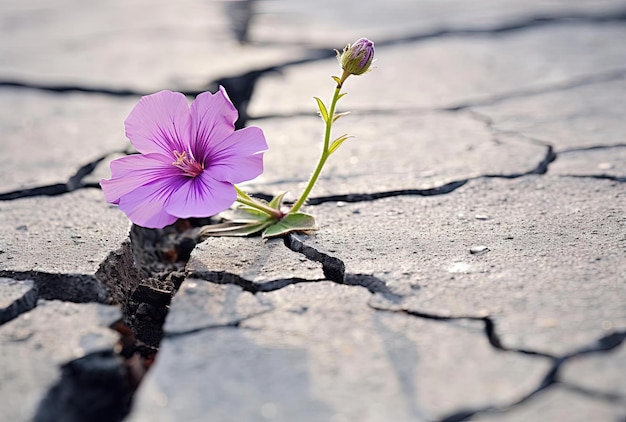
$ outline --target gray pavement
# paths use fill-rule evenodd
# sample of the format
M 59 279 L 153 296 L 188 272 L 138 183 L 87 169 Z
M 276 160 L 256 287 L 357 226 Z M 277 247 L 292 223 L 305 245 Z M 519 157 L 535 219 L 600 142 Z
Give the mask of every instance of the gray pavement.
M 626 417 L 626 86 L 626 3 L 622 1 L 334 1 L 111 1 L 95 4 L 76 1 L 8 0 L 0 8 L 0 421 L 463 421 L 624 421 Z M 125 215 L 105 202 L 97 181 L 108 176 L 109 161 L 132 151 L 122 129 L 125 117 L 141 95 L 168 88 L 192 95 L 224 85 L 241 113 L 239 124 L 262 127 L 269 143 L 263 175 L 242 187 L 265 197 L 287 189 L 294 200 L 309 176 L 320 147 L 322 127 L 312 96 L 328 99 L 338 67 L 332 50 L 364 36 L 376 42 L 376 70 L 348 80 L 339 111 L 352 111 L 335 130 L 354 134 L 331 159 L 305 210 L 317 216 L 320 232 L 263 242 L 260 238 L 198 238 L 198 226 L 215 220 L 184 220 L 160 231 L 131 226 Z

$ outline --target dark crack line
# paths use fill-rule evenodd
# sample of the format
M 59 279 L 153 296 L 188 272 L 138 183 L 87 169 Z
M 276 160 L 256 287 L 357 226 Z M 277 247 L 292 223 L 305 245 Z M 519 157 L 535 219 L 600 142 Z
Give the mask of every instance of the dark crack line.
M 395 303 L 401 300 L 402 296 L 394 293 L 388 288 L 385 282 L 369 274 L 361 274 L 345 273 L 345 263 L 338 258 L 328 255 L 306 244 L 296 235 L 289 234 L 283 237 L 284 241 L 286 247 L 295 252 L 302 254 L 308 259 L 312 261 L 321 263 L 322 267 L 323 273 L 327 280 L 343 285 L 363 287 L 373 294 L 378 294 Z
M 6 306 L 0 308 L 0 326 L 16 318 L 21 315 L 30 311 L 36 307 L 39 296 L 38 287 L 33 283 L 32 287 L 26 291 L 18 298 Z
M 415 34 L 397 39 L 378 41 L 376 46 L 387 46 L 429 40 L 436 38 L 455 37 L 466 37 L 489 36 L 504 34 L 540 27 L 552 25 L 566 25 L 586 23 L 587 24 L 596 24 L 619 23 L 626 20 L 626 9 L 620 8 L 601 14 L 593 14 L 579 13 L 564 15 L 540 15 L 523 18 L 490 27 L 457 29 L 451 28 L 441 28 L 428 32 Z
M 295 277 L 271 280 L 260 283 L 249 280 L 236 274 L 224 271 L 187 271 L 186 278 L 200 279 L 217 284 L 231 284 L 239 286 L 245 291 L 254 294 L 271 292 L 279 290 L 290 285 L 315 282 L 326 281 L 326 279 L 307 279 Z
M 310 198 L 307 202 L 308 205 L 317 205 L 328 202 L 366 202 L 390 197 L 407 196 L 433 196 L 447 194 L 465 185 L 470 179 L 464 179 L 453 181 L 441 186 L 427 189 L 408 189 L 369 193 L 356 193 L 315 197 Z
M 246 291 L 254 294 L 271 292 L 279 290 L 290 285 L 305 283 L 312 283 L 328 281 L 341 285 L 362 287 L 366 289 L 372 294 L 378 294 L 394 303 L 399 302 L 403 297 L 392 292 L 383 281 L 373 275 L 346 273 L 344 263 L 340 259 L 325 254 L 306 244 L 295 235 L 289 234 L 283 238 L 286 247 L 292 251 L 303 255 L 309 260 L 320 263 L 325 278 L 313 279 L 307 279 L 294 277 L 271 280 L 260 283 L 254 282 L 236 274 L 224 271 L 188 271 L 185 277 L 199 279 L 218 284 L 234 284 Z
M 226 328 L 240 328 L 241 323 L 245 320 L 252 317 L 247 317 L 233 321 L 222 323 L 211 324 L 207 324 L 202 326 L 186 330 L 176 331 L 167 331 L 164 335 L 163 339 L 170 339 L 189 335 L 204 331 L 211 330 L 221 329 Z
M 147 93 L 142 92 L 127 88 L 90 87 L 86 86 L 59 84 L 49 84 L 23 81 L 17 80 L 7 79 L 0 81 L 0 88 L 12 88 L 34 90 L 50 92 L 61 94 L 74 93 L 80 93 L 106 95 L 117 97 L 140 96 L 147 95 Z
M 445 322 L 464 320 L 477 321 L 484 323 L 484 333 L 491 347 L 502 352 L 515 353 L 539 358 L 548 359 L 553 363 L 539 383 L 533 390 L 513 403 L 503 406 L 490 405 L 472 409 L 463 409 L 443 418 L 439 422 L 454 422 L 467 420 L 478 414 L 489 413 L 502 413 L 524 403 L 549 388 L 560 383 L 559 373 L 563 365 L 571 359 L 590 354 L 609 351 L 620 346 L 626 338 L 626 331 L 612 333 L 599 339 L 592 344 L 582 348 L 572 353 L 559 357 L 549 353 L 535 350 L 505 346 L 497 332 L 495 320 L 489 316 L 480 316 L 464 315 L 460 316 L 440 315 L 402 308 L 387 308 L 373 305 L 371 299 L 367 304 L 375 311 L 401 313 L 414 317 Z M 325 275 L 332 274 L 330 280 L 339 284 L 356 285 L 367 288 L 374 295 L 378 294 L 397 303 L 403 298 L 391 292 L 383 281 L 371 275 L 355 274 L 346 274 L 343 262 L 337 258 L 325 254 L 306 244 L 295 235 L 291 234 L 284 237 L 285 243 L 288 248 L 304 255 L 309 259 L 321 263 L 325 271 Z M 595 396 L 609 400 L 615 400 L 621 397 L 599 393 Z M 370 284 L 363 281 L 368 280 Z
M 415 317 L 437 321 L 458 321 L 462 320 L 475 321 L 481 321 L 484 325 L 484 332 L 490 345 L 497 350 L 547 358 L 555 360 L 556 357 L 548 353 L 526 349 L 512 348 L 504 346 L 497 332 L 494 320 L 488 316 L 480 316 L 464 315 L 460 316 L 442 315 L 428 313 L 404 308 L 388 308 L 379 306 L 369 303 L 368 305 L 373 309 L 378 311 L 404 314 Z
M 113 151 L 83 165 L 69 178 L 67 182 L 15 190 L 10 192 L 0 193 L 0 201 L 19 199 L 40 196 L 56 196 L 72 192 L 79 189 L 88 188 L 100 188 L 99 184 L 95 183 L 84 183 L 83 179 L 92 173 L 102 161 L 112 154 L 117 153 L 128 153 L 128 151 Z
M 626 176 L 619 176 L 604 174 L 582 175 L 564 174 L 566 175 L 559 175 L 559 177 L 582 178 L 587 178 L 601 180 L 608 180 L 621 183 L 626 183 Z
M 626 148 L 626 143 L 619 143 L 621 144 L 603 145 L 597 145 L 582 147 L 578 147 L 570 148 L 559 151 L 559 154 L 565 154 L 591 151 L 609 149 L 622 148 Z
M 377 41 L 377 47 L 383 47 L 409 43 L 421 42 L 437 38 L 493 36 L 550 25 L 564 25 L 585 23 L 590 24 L 620 23 L 626 20 L 626 10 L 621 8 L 602 14 L 586 14 L 554 15 L 532 16 L 504 23 L 500 25 L 478 28 L 442 28 L 387 40 Z M 271 72 L 276 72 L 288 67 L 330 58 L 335 55 L 333 47 L 328 49 L 310 49 L 305 57 L 275 65 L 249 71 L 242 74 L 220 77 L 209 83 L 203 89 L 195 90 L 191 89 L 182 91 L 186 96 L 194 97 L 208 89 L 214 89 L 220 84 L 228 90 L 230 97 L 240 114 L 236 127 L 244 127 L 248 119 L 247 106 L 251 99 L 257 82 L 261 76 Z M 137 97 L 150 94 L 130 88 L 93 87 L 62 84 L 49 84 L 5 79 L 0 82 L 0 88 L 29 89 L 63 94 L 68 93 L 81 93 L 105 95 L 120 97 Z M 528 91 L 504 94 L 479 102 L 470 102 L 445 108 L 450 111 L 455 111 L 470 107 L 489 104 L 520 95 L 534 95 L 542 90 L 526 90 Z M 605 75 L 604 78 L 623 77 L 625 70 L 617 71 L 620 75 Z M 589 83 L 584 80 L 579 83 Z
M 241 323 L 242 323 L 253 318 L 270 312 L 275 309 L 271 308 L 252 314 L 240 317 L 235 320 L 222 323 L 215 323 L 207 324 L 189 329 L 185 330 L 175 331 L 166 331 L 164 337 L 168 339 L 189 335 L 204 331 L 211 330 L 227 328 L 236 328 L 241 329 Z
M 590 85 L 620 80 L 626 78 L 626 69 L 618 69 L 596 74 L 587 75 L 564 82 L 541 86 L 509 91 L 482 99 L 472 100 L 454 105 L 438 108 L 434 111 L 442 111 L 455 112 L 469 109 L 495 105 L 509 100 L 534 96 L 556 92 L 566 91 Z
M 94 276 L 83 274 L 75 274 L 49 273 L 41 271 L 22 271 L 0 270 L 0 277 L 10 278 L 16 280 L 33 280 L 38 293 L 38 299 L 53 300 L 59 300 L 77 303 L 107 303 L 108 292 L 106 290 Z M 63 289 L 58 287 L 63 284 Z
M 549 168 L 549 165 L 557 159 L 557 155 L 551 145 L 546 145 L 546 152 L 543 159 L 538 163 L 536 167 L 526 172 L 522 173 L 516 173 L 508 175 L 500 174 L 488 174 L 476 177 L 475 179 L 484 178 L 494 178 L 511 179 L 515 179 L 526 176 L 533 175 L 543 175 L 547 173 Z
M 482 107 L 495 105 L 509 100 L 571 90 L 587 86 L 604 83 L 618 81 L 626 78 L 626 69 L 619 68 L 599 73 L 588 74 L 565 81 L 503 92 L 489 96 L 476 98 L 445 106 L 431 107 L 384 109 L 365 109 L 353 110 L 352 115 L 381 115 L 395 113 L 414 113 L 424 114 L 436 112 L 453 113 L 469 110 Z M 248 116 L 248 120 L 260 120 L 274 118 L 309 117 L 318 116 L 315 112 L 300 111 L 302 112 L 265 114 L 254 116 Z M 623 143 L 606 148 L 623 146 Z
M 583 396 L 601 400 L 606 402 L 619 404 L 626 402 L 626 396 L 606 391 L 600 391 L 588 388 L 568 382 L 558 381 L 558 386 L 566 390 Z
M 543 175 L 547 173 L 549 166 L 557 157 L 552 146 L 544 145 L 547 150 L 542 160 L 533 168 L 523 173 L 503 174 L 487 174 L 465 179 L 456 180 L 437 187 L 425 189 L 405 189 L 379 192 L 369 193 L 353 193 L 312 197 L 307 200 L 307 205 L 312 206 L 319 205 L 325 203 L 344 202 L 349 203 L 368 202 L 391 197 L 412 196 L 420 196 L 425 197 L 441 195 L 451 193 L 462 187 L 472 180 L 487 179 L 515 179 L 531 175 Z M 252 196 L 267 200 L 271 199 L 272 195 L 261 192 L 255 192 Z
M 537 395 L 556 385 L 560 385 L 559 374 L 562 367 L 569 359 L 578 358 L 590 354 L 607 352 L 620 346 L 626 338 L 626 331 L 621 332 L 615 332 L 601 338 L 592 344 L 576 351 L 558 358 L 554 358 L 552 367 L 548 371 L 537 387 L 532 391 L 526 395 L 512 403 L 503 406 L 491 405 L 473 409 L 466 409 L 460 410 L 443 418 L 438 422 L 459 422 L 468 420 L 477 415 L 482 414 L 501 414 L 511 410 L 520 405 L 528 401 Z M 577 392 L 587 391 L 582 389 Z

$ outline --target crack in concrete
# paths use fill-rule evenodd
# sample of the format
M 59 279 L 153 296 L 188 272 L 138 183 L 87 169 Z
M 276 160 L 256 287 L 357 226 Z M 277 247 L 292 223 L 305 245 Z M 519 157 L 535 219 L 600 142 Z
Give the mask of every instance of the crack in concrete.
M 478 180 L 484 178 L 515 179 L 531 175 L 543 175 L 547 173 L 551 162 L 556 161 L 557 155 L 551 145 L 541 144 L 545 147 L 546 151 L 540 162 L 533 168 L 523 173 L 501 174 L 486 174 L 464 179 L 456 180 L 436 187 L 425 189 L 406 189 L 368 193 L 353 193 L 312 197 L 308 199 L 307 205 L 312 206 L 330 202 L 346 202 L 350 203 L 361 202 L 367 202 L 390 197 L 411 196 L 422 196 L 424 197 L 442 195 L 453 192 L 473 180 Z M 255 192 L 252 196 L 267 200 L 271 199 L 272 195 L 261 192 Z
M 607 352 L 620 346 L 626 338 L 626 331 L 611 333 L 599 339 L 592 344 L 566 355 L 553 358 L 553 364 L 539 384 L 535 389 L 523 397 L 514 402 L 504 406 L 489 405 L 478 408 L 460 410 L 439 420 L 439 422 L 459 422 L 468 420 L 477 415 L 482 414 L 501 414 L 511 410 L 523 404 L 539 394 L 556 385 L 560 385 L 559 374 L 561 368 L 568 360 L 591 354 Z M 582 394 L 589 390 L 579 389 L 577 391 Z
M 588 354 L 600 353 L 609 351 L 620 346 L 626 340 L 626 331 L 610 333 L 591 344 L 573 352 L 559 357 L 542 351 L 520 348 L 509 347 L 503 344 L 497 332 L 495 320 L 489 316 L 467 315 L 440 315 L 403 308 L 393 308 L 378 306 L 369 301 L 368 306 L 376 311 L 400 313 L 415 317 L 444 322 L 464 320 L 479 321 L 484 324 L 484 333 L 490 345 L 495 349 L 503 352 L 516 353 L 539 358 L 546 358 L 552 360 L 552 365 L 536 388 L 518 400 L 505 406 L 490 405 L 472 409 L 462 409 L 443 418 L 438 422 L 458 422 L 467 420 L 478 414 L 495 413 L 504 413 L 524 403 L 554 385 L 561 384 L 559 373 L 562 366 L 571 359 L 579 358 Z M 337 258 L 325 254 L 306 244 L 295 235 L 291 234 L 284 237 L 285 245 L 292 250 L 300 253 L 312 261 L 319 262 L 329 267 L 328 272 L 333 278 L 328 279 L 339 284 L 356 285 L 367 288 L 374 298 L 378 294 L 397 303 L 403 298 L 389 291 L 385 282 L 371 275 L 355 274 L 345 274 L 345 264 Z M 597 392 L 572 386 L 577 392 L 612 401 L 621 400 L 621 396 L 609 393 Z M 369 284 L 363 282 L 364 278 L 369 280 Z M 352 276 L 352 282 L 346 281 Z
M 465 320 L 482 322 L 484 325 L 484 333 L 490 345 L 496 349 L 505 352 L 511 352 L 553 359 L 556 359 L 556 357 L 548 353 L 533 350 L 507 347 L 503 345 L 499 335 L 497 334 L 495 321 L 490 316 L 464 315 L 441 315 L 429 313 L 403 308 L 390 308 L 376 305 L 370 302 L 368 305 L 373 309 L 384 312 L 388 312 L 399 313 L 411 316 L 437 321 L 454 321 Z
M 326 279 L 322 278 L 318 279 L 308 279 L 295 277 L 276 279 L 260 282 L 256 282 L 249 280 L 244 277 L 225 271 L 188 271 L 185 277 L 204 280 L 211 283 L 223 285 L 232 284 L 240 287 L 245 291 L 254 294 L 271 292 L 279 290 L 290 285 L 313 282 L 325 281 Z
M 570 14 L 539 15 L 527 17 L 503 23 L 499 25 L 479 28 L 443 28 L 437 29 L 427 32 L 414 34 L 397 39 L 378 41 L 376 46 L 384 46 L 401 44 L 429 40 L 436 38 L 457 37 L 469 37 L 490 36 L 503 34 L 526 30 L 534 28 L 552 25 L 591 24 L 597 24 L 618 23 L 626 21 L 626 11 L 623 7 L 605 13 L 597 14 L 580 13 Z
M 273 309 L 268 309 L 252 314 L 244 316 L 232 321 L 221 323 L 207 324 L 199 327 L 195 327 L 191 329 L 178 331 L 168 331 L 164 337 L 169 339 L 188 335 L 193 334 L 207 330 L 211 330 L 227 328 L 231 328 L 242 329 L 241 323 L 258 316 L 273 311 Z M 205 280 L 211 282 L 213 281 Z
M 95 302 L 104 303 L 109 300 L 125 305 L 145 279 L 134 267 L 134 255 L 128 245 L 127 249 L 113 253 L 104 261 L 95 277 L 77 274 L 52 274 L 34 271 L 16 272 L 0 271 L 0 275 L 19 280 L 32 279 L 35 284 L 34 293 L 37 297 L 78 302 Z M 313 261 L 321 263 L 325 279 L 315 280 L 292 278 L 255 283 L 232 274 L 221 272 L 187 274 L 199 278 L 210 277 L 226 284 L 235 284 L 252 293 L 275 291 L 292 284 L 326 280 L 345 285 L 365 287 L 372 295 L 379 295 L 394 303 L 399 302 L 403 297 L 392 292 L 383 281 L 370 274 L 346 274 L 344 261 L 321 252 L 306 244 L 295 235 L 284 236 L 285 246 Z M 476 409 L 461 410 L 442 419 L 447 422 L 464 420 L 478 414 L 492 412 L 504 412 L 525 402 L 542 391 L 560 382 L 558 376 L 559 369 L 567 360 L 587 354 L 604 352 L 619 346 L 626 336 L 624 332 L 608 335 L 589 347 L 559 358 L 538 351 L 510 348 L 503 345 L 496 331 L 495 323 L 490 317 L 433 315 L 405 309 L 384 309 L 368 304 L 377 311 L 400 312 L 416 317 L 440 321 L 465 320 L 482 321 L 489 344 L 499 350 L 553 359 L 554 364 L 536 389 L 516 402 L 504 407 L 488 406 Z M 124 390 L 124 377 L 106 380 L 102 391 L 90 387 L 103 373 L 80 369 L 85 362 L 103 356 L 90 356 L 70 362 L 63 368 L 64 380 L 50 390 L 42 402 L 35 421 L 49 421 L 56 414 L 49 409 L 57 409 L 69 400 L 83 394 L 85 383 L 89 384 L 91 393 L 98 392 L 116 402 L 105 409 L 120 411 L 107 420 L 121 420 L 127 414 L 132 394 L 125 391 L 111 395 L 110 387 Z M 600 15 L 585 15 L 537 16 L 486 28 L 464 29 L 444 28 L 396 39 L 377 42 L 379 47 L 453 36 L 483 36 L 509 33 L 541 26 L 580 23 L 600 24 L 626 21 L 626 10 Z M 216 79 L 207 86 L 224 85 L 240 114 L 237 127 L 242 128 L 249 118 L 247 108 L 257 81 L 269 72 L 276 72 L 288 67 L 333 57 L 334 53 L 329 50 L 310 51 L 308 57 L 236 75 Z M 583 77 L 556 85 L 508 92 L 482 100 L 470 101 L 439 109 L 443 111 L 455 112 L 483 105 L 490 105 L 510 99 L 575 88 L 580 86 L 626 78 L 626 69 L 619 70 Z M 98 188 L 98 184 L 82 182 L 108 154 L 82 166 L 66 182 L 0 193 L 0 200 L 10 200 L 35 196 L 47 196 L 60 195 L 84 188 Z M 349 202 L 369 201 L 387 197 L 406 195 L 430 196 L 449 193 L 465 185 L 470 179 L 463 179 L 430 189 L 414 189 L 364 194 L 334 195 L 310 199 L 309 205 L 340 201 Z M 123 97 L 133 96 L 137 97 L 148 94 L 132 89 L 46 84 L 6 80 L 0 82 L 0 88 L 31 89 L 65 94 L 77 92 Z M 533 169 L 525 173 L 509 175 L 486 175 L 474 177 L 503 178 L 511 179 L 533 174 L 546 174 L 549 165 L 556 157 L 552 146 L 543 144 L 547 149 L 544 159 Z M 169 338 L 208 329 L 238 327 L 243 320 L 256 316 L 252 315 L 230 323 L 205 326 L 186 331 L 168 333 Z M 178 286 L 161 294 L 150 295 L 156 289 L 147 289 L 141 296 L 150 297 L 167 313 L 167 306 L 161 303 L 166 295 L 170 300 Z M 86 405 L 72 409 L 100 418 L 103 408 L 87 409 L 93 401 L 85 399 Z M 582 394 L 591 394 L 613 400 L 614 396 L 573 386 L 568 386 Z M 571 176 L 609 179 L 623 182 L 625 178 L 603 175 L 591 176 Z M 118 355 L 105 356 L 106 366 L 120 359 Z M 112 283 L 120 290 L 111 295 L 102 286 L 111 287 Z M 184 90 L 185 95 L 196 96 L 204 90 Z M 55 289 L 54 284 L 62 281 L 66 289 Z M 163 275 L 148 271 L 147 277 L 156 275 L 161 280 Z M 21 306 L 22 312 L 29 310 L 27 306 Z M 169 271 L 170 277 L 176 272 Z
M 314 197 L 310 198 L 307 202 L 308 205 L 317 205 L 328 202 L 366 202 L 390 197 L 407 196 L 433 196 L 446 194 L 452 192 L 466 184 L 471 179 L 463 179 L 461 180 L 453 181 L 443 185 L 427 189 L 408 189 L 368 193 L 333 195 Z
M 416 34 L 376 42 L 379 47 L 420 42 L 439 38 L 491 36 L 515 32 L 548 25 L 595 24 L 620 23 L 626 20 L 626 9 L 621 8 L 600 14 L 587 14 L 583 13 L 554 15 L 530 16 L 498 25 L 479 28 L 442 28 Z M 247 107 L 252 97 L 257 81 L 268 72 L 279 72 L 284 68 L 335 57 L 334 48 L 326 49 L 309 49 L 302 58 L 248 71 L 242 74 L 220 77 L 208 83 L 200 89 L 189 89 L 180 91 L 187 96 L 194 97 L 208 89 L 215 90 L 220 84 L 226 88 L 233 103 L 239 112 L 239 118 L 236 123 L 236 128 L 243 128 L 248 120 Z M 21 89 L 29 89 L 64 94 L 75 92 L 120 97 L 132 96 L 136 97 L 151 94 L 129 88 L 91 87 L 77 85 L 49 84 L 6 79 L 0 81 L 0 88 Z M 524 91 L 514 91 L 480 101 L 464 103 L 443 108 L 442 110 L 456 111 L 480 105 L 488 105 L 515 97 L 533 95 L 554 90 L 569 89 L 586 84 L 626 77 L 626 69 L 621 69 L 605 74 L 597 75 L 548 88 L 529 89 Z
M 470 116 L 484 123 L 489 130 L 496 136 L 499 134 L 511 135 L 523 138 L 535 144 L 547 148 L 546 154 L 543 160 L 538 164 L 536 168 L 528 172 L 510 175 L 486 175 L 478 176 L 477 178 L 485 177 L 490 178 L 507 178 L 512 179 L 528 175 L 536 174 L 541 175 L 547 174 L 550 164 L 556 160 L 559 156 L 572 153 L 583 152 L 590 152 L 599 150 L 621 148 L 626 147 L 626 144 L 600 145 L 595 145 L 583 147 L 576 147 L 567 149 L 557 152 L 554 151 L 553 145 L 546 141 L 535 138 L 518 131 L 504 130 L 496 128 L 493 119 L 485 114 L 470 110 Z M 579 175 L 573 174 L 559 175 L 559 177 L 588 178 L 602 180 L 609 180 L 622 183 L 626 181 L 626 177 L 606 174 Z
M 38 288 L 37 287 L 32 280 L 23 280 L 27 282 L 32 282 L 32 286 L 19 297 L 12 302 L 7 306 L 3 308 L 0 308 L 0 326 L 16 318 L 22 314 L 28 312 L 36 307 L 39 296 Z
M 566 174 L 564 175 L 559 175 L 560 177 L 581 178 L 585 178 L 601 180 L 608 180 L 621 183 L 626 183 L 626 176 L 617 176 L 604 174 L 584 175 Z
M 80 274 L 71 274 L 51 273 L 33 270 L 29 271 L 18 271 L 0 270 L 0 277 L 10 278 L 16 280 L 32 280 L 35 284 L 38 299 L 57 300 L 78 303 L 93 303 L 93 302 L 106 304 L 108 301 L 108 293 L 106 289 L 95 276 Z
M 610 70 L 579 76 L 566 81 L 529 87 L 522 89 L 509 91 L 489 96 L 438 107 L 398 108 L 376 109 L 361 109 L 353 111 L 353 115 L 379 115 L 401 113 L 423 114 L 435 112 L 453 113 L 467 111 L 477 114 L 472 108 L 495 105 L 510 100 L 551 93 L 567 91 L 591 85 L 622 80 L 626 78 L 626 68 L 618 68 Z M 314 111 L 308 112 L 280 113 L 249 116 L 249 120 L 259 120 L 275 118 L 308 117 L 318 116 Z M 622 143 L 615 146 L 623 146 Z
M 611 403 L 619 404 L 626 403 L 626 396 L 615 393 L 608 392 L 591 389 L 568 382 L 558 381 L 558 386 L 568 391 L 587 397 L 598 399 L 606 402 Z
M 0 193 L 0 201 L 19 199 L 38 196 L 55 196 L 60 195 L 84 188 L 100 188 L 99 183 L 86 183 L 82 180 L 91 174 L 103 160 L 112 154 L 119 153 L 129 154 L 127 150 L 124 151 L 114 151 L 99 157 L 92 161 L 80 166 L 76 172 L 64 183 L 59 183 L 35 187 L 20 189 L 3 193 Z
M 545 145 L 546 152 L 542 160 L 538 163 L 536 167 L 526 172 L 520 173 L 516 173 L 508 175 L 498 174 L 488 174 L 477 177 L 473 179 L 486 178 L 496 178 L 511 179 L 515 179 L 526 176 L 533 175 L 543 175 L 547 173 L 549 168 L 550 163 L 556 160 L 557 155 L 551 145 Z
M 626 78 L 626 69 L 620 68 L 600 73 L 596 73 L 579 77 L 566 81 L 543 86 L 531 87 L 520 90 L 514 90 L 482 99 L 472 100 L 453 105 L 434 109 L 440 111 L 456 112 L 479 107 L 495 105 L 509 100 L 528 97 L 557 92 L 562 92 L 590 85 L 609 82 L 616 81 Z
M 619 143 L 621 144 L 605 145 L 596 145 L 584 147 L 577 147 L 565 149 L 559 152 L 559 154 L 566 154 L 570 153 L 583 152 L 599 150 L 619 148 L 626 148 L 626 143 Z

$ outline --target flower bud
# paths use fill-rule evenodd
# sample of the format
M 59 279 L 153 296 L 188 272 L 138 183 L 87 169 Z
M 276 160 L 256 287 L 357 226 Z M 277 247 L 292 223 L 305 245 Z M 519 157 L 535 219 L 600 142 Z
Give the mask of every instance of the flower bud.
M 344 48 L 343 52 L 340 56 L 340 60 L 342 69 L 349 74 L 356 75 L 360 75 L 368 71 L 373 59 L 374 53 L 374 43 L 366 38 L 361 38 L 355 42 L 352 46 L 349 44 Z

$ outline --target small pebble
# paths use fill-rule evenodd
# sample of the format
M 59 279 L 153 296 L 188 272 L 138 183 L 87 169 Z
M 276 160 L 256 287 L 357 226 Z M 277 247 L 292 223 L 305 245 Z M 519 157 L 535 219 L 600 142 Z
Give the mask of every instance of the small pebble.
M 490 218 L 489 216 L 481 214 L 477 214 L 473 217 L 477 220 L 489 220 Z
M 470 248 L 470 253 L 476 255 L 481 255 L 486 253 L 491 250 L 486 246 L 482 245 L 475 245 Z
M 612 163 L 604 162 L 600 163 L 597 166 L 599 170 L 609 170 L 613 168 L 614 167 Z

